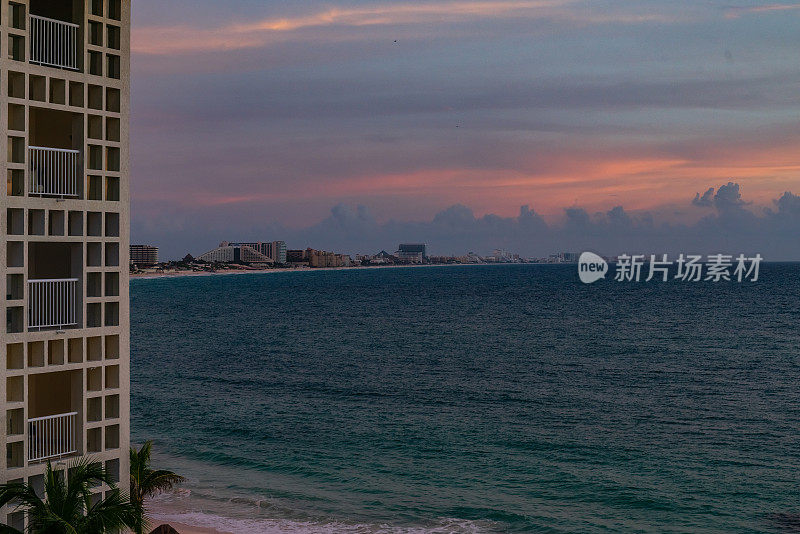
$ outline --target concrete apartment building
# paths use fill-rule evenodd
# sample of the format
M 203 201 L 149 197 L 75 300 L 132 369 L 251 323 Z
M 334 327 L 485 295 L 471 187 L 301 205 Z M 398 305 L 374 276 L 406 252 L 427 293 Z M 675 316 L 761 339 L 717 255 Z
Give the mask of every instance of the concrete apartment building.
M 147 267 L 155 265 L 158 263 L 158 247 L 150 245 L 142 245 L 130 244 L 130 255 L 129 262 L 131 266 L 143 267 Z
M 0 44 L 3 48 L 0 58 L 0 131 L 7 149 L 2 162 L 8 186 L 1 198 L 4 217 L 1 261 L 7 326 L 1 331 L 4 356 L 0 362 L 0 398 L 3 402 L 0 430 L 0 482 L 27 481 L 41 487 L 46 461 L 61 465 L 82 454 L 102 463 L 125 487 L 129 465 L 129 306 L 128 285 L 129 243 L 129 68 L 130 0 L 0 0 Z M 2 508 L 0 518 L 20 527 L 23 518 Z M 110 488 L 96 487 L 98 496 Z

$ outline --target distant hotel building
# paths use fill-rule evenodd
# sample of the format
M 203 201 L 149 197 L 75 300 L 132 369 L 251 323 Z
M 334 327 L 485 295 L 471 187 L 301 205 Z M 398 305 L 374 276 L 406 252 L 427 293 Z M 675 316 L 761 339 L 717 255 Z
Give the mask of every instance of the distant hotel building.
M 1 281 L 6 329 L 0 332 L 4 353 L 0 367 L 0 389 L 3 401 L 0 428 L 0 482 L 26 482 L 41 490 L 47 462 L 63 465 L 85 454 L 127 489 L 129 469 L 129 338 L 129 231 L 130 223 L 129 190 L 130 0 L 4 0 L 0 6 L 3 53 L 0 57 L 2 116 L 3 173 L 8 179 L 2 194 L 3 224 Z M 0 522 L 25 531 L 25 512 L 15 511 L 14 504 L 0 508 Z M 114 490 L 100 482 L 91 488 L 90 503 Z
M 289 250 L 287 253 L 288 262 L 292 264 L 308 264 L 308 266 L 313 268 L 334 267 L 348 267 L 353 265 L 350 256 L 326 251 L 322 251 L 309 248 L 304 250 Z
M 138 267 L 147 267 L 156 265 L 158 262 L 158 247 L 147 245 L 130 245 L 130 265 L 134 265 Z
M 422 263 L 427 257 L 427 245 L 419 243 L 407 243 L 405 244 L 400 244 L 398 250 L 397 255 L 400 260 L 403 261 L 415 263 Z

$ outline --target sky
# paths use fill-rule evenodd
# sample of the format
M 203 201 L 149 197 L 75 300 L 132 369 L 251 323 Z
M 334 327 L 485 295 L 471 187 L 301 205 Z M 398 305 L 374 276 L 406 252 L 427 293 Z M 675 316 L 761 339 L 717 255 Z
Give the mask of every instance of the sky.
M 133 1 L 132 56 L 132 241 L 159 245 L 163 259 L 202 254 L 222 241 L 285 240 L 290 248 L 311 247 L 355 254 L 394 250 L 401 241 L 424 241 L 435 254 L 487 253 L 500 247 L 529 256 L 586 248 L 610 255 L 626 252 L 758 252 L 770 259 L 800 259 L 800 10 L 800 2 L 665 0 L 329 1 L 207 0 Z

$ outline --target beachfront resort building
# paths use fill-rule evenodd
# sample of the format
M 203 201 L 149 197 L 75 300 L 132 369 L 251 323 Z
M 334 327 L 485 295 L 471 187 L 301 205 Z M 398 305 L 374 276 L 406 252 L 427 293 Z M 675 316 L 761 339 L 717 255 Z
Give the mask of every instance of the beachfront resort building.
M 220 246 L 199 256 L 196 260 L 211 263 L 227 263 L 250 264 L 271 264 L 274 262 L 270 258 L 248 245 L 223 242 Z
M 212 263 L 270 264 L 287 264 L 287 249 L 284 241 L 235 243 L 224 241 L 217 248 L 203 254 L 196 259 Z
M 1 331 L 4 354 L 0 364 L 0 397 L 3 401 L 0 429 L 0 482 L 26 481 L 41 489 L 46 462 L 65 466 L 72 458 L 86 455 L 103 466 L 126 486 L 129 460 L 129 308 L 128 283 L 129 223 L 129 0 L 0 0 L 0 31 L 4 50 L 0 58 L 1 130 L 6 157 L 2 161 L 8 185 L 2 198 L 4 217 L 0 284 L 4 286 L 6 327 Z M 25 516 L 0 508 L 0 520 L 22 528 Z M 98 497 L 109 490 L 105 485 L 92 489 Z
M 404 243 L 399 245 L 396 255 L 401 261 L 413 263 L 422 263 L 427 257 L 427 245 L 423 243 Z
M 158 247 L 147 245 L 138 245 L 130 244 L 130 260 L 129 262 L 131 266 L 142 267 L 149 267 L 158 264 Z

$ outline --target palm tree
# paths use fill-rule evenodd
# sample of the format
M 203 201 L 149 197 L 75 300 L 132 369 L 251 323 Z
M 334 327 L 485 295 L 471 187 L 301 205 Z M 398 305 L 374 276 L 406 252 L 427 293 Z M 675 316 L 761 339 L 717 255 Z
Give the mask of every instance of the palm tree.
M 144 503 L 145 499 L 154 496 L 159 493 L 173 489 L 178 484 L 184 481 L 184 477 L 178 475 L 171 471 L 165 470 L 153 470 L 150 466 L 151 457 L 152 441 L 146 441 L 138 451 L 132 447 L 130 451 L 130 502 L 137 510 L 139 515 L 137 524 L 133 530 L 138 534 L 142 534 L 146 525 Z
M 133 528 L 136 524 L 136 511 L 127 498 L 117 490 L 111 477 L 100 464 L 92 463 L 86 458 L 73 461 L 67 468 L 66 473 L 56 469 L 48 462 L 45 473 L 44 499 L 40 498 L 32 486 L 24 483 L 9 483 L 0 485 L 0 506 L 9 504 L 17 510 L 22 509 L 27 513 L 29 531 L 38 534 L 96 534 L 115 531 L 125 528 Z M 111 488 L 106 497 L 92 504 L 91 488 L 104 483 Z M 18 530 L 4 525 L 0 530 L 2 534 L 21 534 Z

